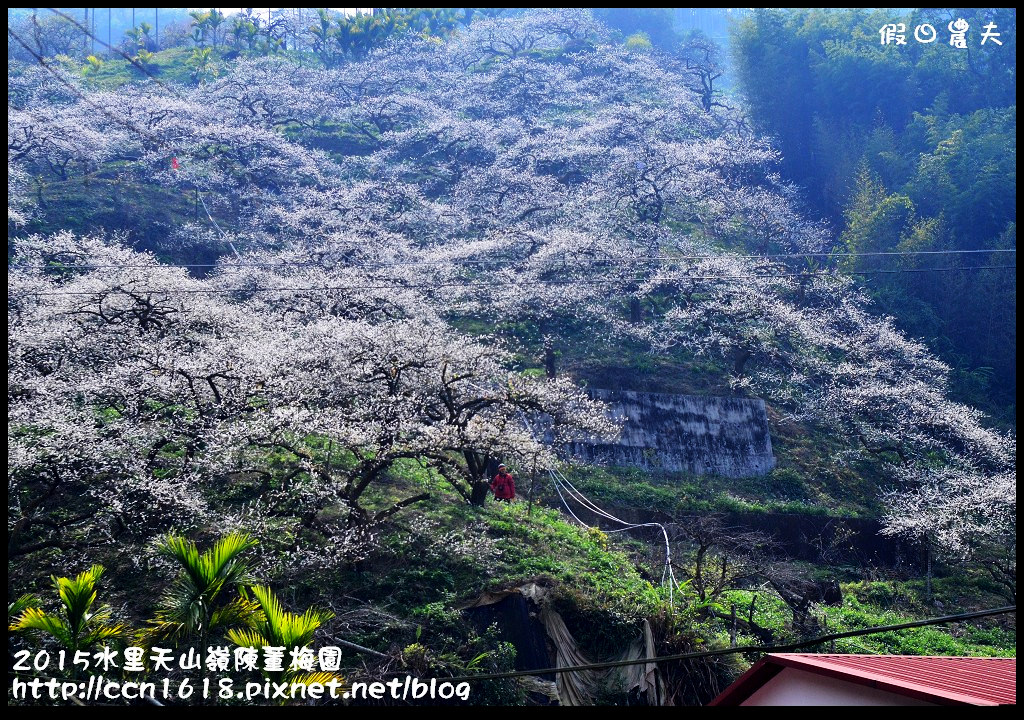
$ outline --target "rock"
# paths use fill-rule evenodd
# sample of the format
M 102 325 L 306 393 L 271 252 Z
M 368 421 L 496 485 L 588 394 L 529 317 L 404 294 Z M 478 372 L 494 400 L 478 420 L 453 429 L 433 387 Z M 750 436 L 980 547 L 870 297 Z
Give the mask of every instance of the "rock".
M 756 398 L 697 396 L 593 389 L 591 396 L 609 403 L 612 415 L 626 420 L 620 440 L 616 443 L 573 443 L 566 450 L 585 461 L 614 465 L 623 465 L 737 478 L 766 475 L 775 465 L 764 401 Z

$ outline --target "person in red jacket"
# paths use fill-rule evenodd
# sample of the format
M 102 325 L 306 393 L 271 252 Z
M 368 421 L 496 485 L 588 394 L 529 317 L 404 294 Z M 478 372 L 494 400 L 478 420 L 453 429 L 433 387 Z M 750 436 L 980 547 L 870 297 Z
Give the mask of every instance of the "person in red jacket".
M 515 482 L 513 477 L 507 470 L 506 465 L 502 464 L 498 468 L 498 473 L 491 482 L 490 487 L 494 494 L 496 499 L 500 501 L 511 502 L 515 497 Z

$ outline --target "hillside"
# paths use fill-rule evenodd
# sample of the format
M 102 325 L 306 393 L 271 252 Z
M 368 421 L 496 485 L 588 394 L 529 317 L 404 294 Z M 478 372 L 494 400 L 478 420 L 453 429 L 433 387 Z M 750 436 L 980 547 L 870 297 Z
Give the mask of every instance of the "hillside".
M 160 46 L 141 28 L 106 59 L 40 51 L 13 29 L 9 85 L 9 593 L 10 651 L 125 647 L 341 646 L 340 666 L 321 676 L 292 669 L 235 671 L 234 680 L 298 683 L 380 681 L 405 676 L 450 678 L 612 659 L 638 648 L 661 655 L 784 642 L 1015 602 L 1015 433 L 963 401 L 951 368 L 889 314 L 828 223 L 810 218 L 805 199 L 817 190 L 787 182 L 773 140 L 754 132 L 741 97 L 706 93 L 691 53 L 662 52 L 635 34 L 623 38 L 582 9 L 504 13 L 423 9 L 374 15 L 260 18 L 194 11 L 188 31 Z M 563 450 L 577 443 L 614 442 L 622 430 L 595 389 L 764 399 L 775 467 L 747 478 L 587 464 Z M 564 704 L 705 704 L 760 655 L 749 652 L 663 663 L 646 681 L 614 673 L 470 681 L 471 704 L 547 704 L 555 686 Z M 1014 614 L 961 623 L 839 640 L 839 652 L 1016 655 Z M 519 488 L 516 503 L 497 503 L 485 487 L 501 462 L 510 466 Z M 80 599 L 59 601 L 49 576 Z M 207 675 L 177 667 L 172 680 Z

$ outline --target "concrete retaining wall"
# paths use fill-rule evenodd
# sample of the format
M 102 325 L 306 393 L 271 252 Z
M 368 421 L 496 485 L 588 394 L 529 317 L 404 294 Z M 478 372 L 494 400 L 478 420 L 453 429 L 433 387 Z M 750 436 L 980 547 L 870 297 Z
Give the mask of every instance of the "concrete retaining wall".
M 566 450 L 583 461 L 605 464 L 634 466 L 730 477 L 746 477 L 766 474 L 775 466 L 764 403 L 762 399 L 680 395 L 592 389 L 591 395 L 610 404 L 612 415 L 626 420 L 620 441 L 614 444 L 572 443 Z

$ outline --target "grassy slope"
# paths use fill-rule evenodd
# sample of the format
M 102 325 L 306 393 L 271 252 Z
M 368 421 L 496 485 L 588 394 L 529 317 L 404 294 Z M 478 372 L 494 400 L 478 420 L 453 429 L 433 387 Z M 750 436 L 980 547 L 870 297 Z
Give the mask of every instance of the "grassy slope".
M 814 612 L 822 620 L 811 634 L 815 635 L 871 627 L 892 625 L 964 611 L 1004 605 L 1005 601 L 987 594 L 983 584 L 975 585 L 977 579 L 962 575 L 942 579 L 936 584 L 935 596 L 947 599 L 941 608 L 924 600 L 924 581 L 855 581 L 841 584 L 844 598 L 841 607 L 819 606 Z M 1016 657 L 1015 623 L 1010 615 L 972 622 L 917 628 L 838 640 L 832 645 L 821 645 L 816 651 L 827 652 L 872 654 L 953 655 Z M 724 605 L 735 604 L 742 618 L 756 594 L 754 620 L 758 625 L 774 630 L 778 642 L 799 639 L 791 627 L 792 614 L 784 603 L 773 594 L 748 590 L 735 590 L 725 593 Z M 757 644 L 756 638 L 741 638 L 740 644 Z
M 524 503 L 509 505 L 490 503 L 482 509 L 467 506 L 430 473 L 409 462 L 376 491 L 379 507 L 419 489 L 428 489 L 434 497 L 400 515 L 383 535 L 381 548 L 360 571 L 339 579 L 348 594 L 372 602 L 385 598 L 394 612 L 429 624 L 445 617 L 452 608 L 486 590 L 503 589 L 536 580 L 556 586 L 556 601 L 583 647 L 599 658 L 635 635 L 641 618 L 670 616 L 667 594 L 657 583 L 658 568 L 650 566 L 652 553 L 637 540 L 578 527 L 557 510 L 535 506 L 530 516 Z M 923 581 L 862 581 L 856 568 L 806 567 L 807 574 L 837 575 L 850 581 L 842 584 L 844 599 L 842 607 L 815 606 L 813 612 L 834 631 L 897 623 L 936 615 L 1003 604 L 978 577 L 959 574 L 936 581 L 934 598 L 944 603 L 925 602 Z M 1014 623 L 999 618 L 945 628 L 926 628 L 838 641 L 835 651 L 922 654 L 1015 655 Z M 772 594 L 756 589 L 729 591 L 723 598 L 724 607 L 734 602 L 742 613 L 756 593 L 755 623 L 774 631 L 778 642 L 796 638 L 788 608 Z M 674 611 L 689 647 L 717 646 L 725 642 L 725 625 L 700 622 L 693 599 L 676 594 Z M 386 636 L 374 632 L 362 639 L 369 643 L 385 642 Z M 640 495 L 622 500 L 644 507 L 649 499 Z M 825 632 L 821 627 L 806 634 Z
M 549 581 L 581 594 L 623 618 L 639 619 L 657 611 L 668 598 L 643 577 L 628 555 L 610 544 L 605 533 L 580 528 L 556 510 L 535 505 L 529 513 L 525 503 L 504 504 L 491 502 L 479 509 L 468 505 L 434 474 L 409 461 L 390 475 L 388 482 L 376 488 L 368 505 L 383 508 L 395 499 L 427 489 L 433 497 L 398 515 L 382 537 L 382 553 L 373 561 L 383 564 L 406 559 L 412 552 L 435 561 L 413 565 L 395 564 L 392 573 L 363 578 L 353 592 L 388 598 L 410 612 L 436 601 L 456 603 L 474 597 L 486 589 L 511 586 L 537 579 Z

